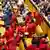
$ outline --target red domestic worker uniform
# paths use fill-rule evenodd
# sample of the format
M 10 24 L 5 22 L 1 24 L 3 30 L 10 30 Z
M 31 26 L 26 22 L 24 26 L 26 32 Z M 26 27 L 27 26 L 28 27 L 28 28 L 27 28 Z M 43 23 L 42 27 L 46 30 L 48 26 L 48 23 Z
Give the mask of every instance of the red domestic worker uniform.
M 6 38 L 6 40 L 9 40 L 9 32 L 10 31 L 6 30 L 4 36 L 2 36 Z
M 11 38 L 7 41 L 8 46 L 8 50 L 16 50 L 16 43 L 14 42 L 16 42 L 14 38 L 13 37 Z
M 50 50 L 50 48 L 49 46 L 47 50 Z
M 35 23 L 31 23 L 27 24 L 27 30 L 29 34 L 28 37 L 32 37 L 33 33 L 35 33 L 36 25 Z
M 14 37 L 14 30 L 11 26 L 7 29 L 9 30 L 6 30 L 4 35 L 6 38 L 8 40 L 13 37 Z
M 21 35 L 23 35 L 22 28 L 23 27 L 19 26 L 17 27 L 16 28 L 16 34 L 17 32 L 16 40 L 19 41 L 21 40 L 19 40 Z
M 16 26 L 16 31 L 17 33 L 20 32 L 23 34 L 26 30 L 26 26 L 18 26 L 17 28 Z
M 17 35 L 16 38 L 12 38 L 7 41 L 8 45 L 8 50 L 16 50 L 16 47 L 19 47 L 19 43 L 21 39 L 20 35 Z
M 15 47 L 14 35 L 14 29 L 10 26 L 8 30 L 6 30 L 5 35 L 6 40 L 7 38 L 7 42 L 9 50 L 15 50 L 16 48 L 15 49 L 16 45 Z M 10 46 L 11 46 L 11 47 L 10 48 Z
M 21 32 L 22 31 L 22 27 L 21 26 L 17 26 L 16 29 L 16 33 Z
M 14 15 L 12 15 L 11 23 L 17 24 L 16 23 L 16 16 Z

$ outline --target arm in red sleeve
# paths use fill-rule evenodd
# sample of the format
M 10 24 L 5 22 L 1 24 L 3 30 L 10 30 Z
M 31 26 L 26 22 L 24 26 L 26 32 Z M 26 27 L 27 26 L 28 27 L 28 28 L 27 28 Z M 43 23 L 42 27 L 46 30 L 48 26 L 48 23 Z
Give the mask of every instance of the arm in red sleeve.
M 15 38 L 10 38 L 7 42 L 7 44 L 12 42 L 14 39 Z
M 17 35 L 16 38 L 16 42 L 19 43 L 21 39 L 20 35 Z

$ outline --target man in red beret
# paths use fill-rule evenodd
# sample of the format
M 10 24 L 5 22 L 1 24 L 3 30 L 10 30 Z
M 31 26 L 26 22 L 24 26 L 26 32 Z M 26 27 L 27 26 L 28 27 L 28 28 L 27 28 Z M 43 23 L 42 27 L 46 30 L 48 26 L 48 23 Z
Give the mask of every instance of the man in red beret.
M 34 15 L 33 16 L 31 12 L 29 12 L 26 17 L 25 20 L 26 23 L 28 23 L 32 22 L 36 23 L 37 26 L 39 24 L 40 26 L 42 21 L 43 23 L 43 17 L 41 16 L 40 15 L 38 12 L 33 12 Z
M 34 14 L 34 18 L 36 19 L 36 24 L 38 25 L 39 24 L 40 26 L 43 21 L 43 17 L 37 12 L 32 13 Z

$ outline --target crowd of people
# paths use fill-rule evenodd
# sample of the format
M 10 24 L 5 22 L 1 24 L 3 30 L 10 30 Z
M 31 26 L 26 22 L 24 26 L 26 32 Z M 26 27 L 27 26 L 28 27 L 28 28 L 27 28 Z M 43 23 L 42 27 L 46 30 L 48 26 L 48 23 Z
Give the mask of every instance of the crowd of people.
M 24 5 L 24 1 L 21 1 L 21 3 L 20 3 L 20 0 L 19 1 L 19 2 L 15 0 L 15 1 L 13 0 L 12 1 L 10 0 L 10 2 L 9 1 L 5 2 L 5 3 L 3 2 L 3 5 L 1 6 L 2 8 L 0 9 L 0 20 L 3 20 L 4 21 L 4 25 L 0 25 L 0 27 L 4 27 L 5 28 L 5 31 L 4 34 L 2 35 L 2 33 L 0 33 L 0 50 L 19 50 L 15 48 L 19 47 L 20 42 L 22 40 L 23 44 L 24 44 L 24 48 L 25 48 L 25 50 L 50 50 L 50 48 L 48 44 L 50 42 L 48 41 L 48 35 L 46 34 L 45 35 L 42 35 L 42 34 L 39 36 L 35 32 L 36 32 L 36 27 L 37 25 L 41 25 L 42 22 L 44 22 L 43 17 L 42 16 L 40 16 L 40 14 L 38 12 L 33 12 L 33 15 L 32 12 L 29 11 L 28 7 L 25 7 L 25 5 Z M 24 38 L 26 37 L 26 38 L 32 38 L 31 45 L 27 46 L 26 42 L 26 43 Z M 1 14 L 3 14 L 1 15 Z M 0 4 L 1 5 L 1 4 Z

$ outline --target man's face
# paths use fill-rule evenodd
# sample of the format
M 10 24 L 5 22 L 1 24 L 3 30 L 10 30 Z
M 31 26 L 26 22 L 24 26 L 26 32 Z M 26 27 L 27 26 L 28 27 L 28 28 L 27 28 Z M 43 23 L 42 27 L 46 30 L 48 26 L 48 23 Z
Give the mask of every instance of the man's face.
M 18 9 L 17 8 L 13 8 L 13 12 L 16 14 L 18 11 Z
M 18 14 L 19 9 L 17 8 L 13 8 L 13 12 L 16 17 L 19 13 Z

